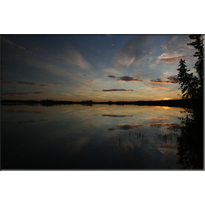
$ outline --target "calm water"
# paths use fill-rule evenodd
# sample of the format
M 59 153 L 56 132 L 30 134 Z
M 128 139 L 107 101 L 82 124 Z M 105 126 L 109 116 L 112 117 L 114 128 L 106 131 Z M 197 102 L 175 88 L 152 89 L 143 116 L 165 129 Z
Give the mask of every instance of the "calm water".
M 91 106 L 75 105 L 43 106 L 37 105 L 33 106 L 21 105 L 2 105 L 2 168 L 7 169 L 108 169 L 182 169 L 181 165 L 177 163 L 178 159 L 177 150 L 177 138 L 180 134 L 180 121 L 177 117 L 183 117 L 183 108 L 179 108 L 155 106 L 145 106 L 127 105 L 123 106 L 115 105 L 95 105 Z

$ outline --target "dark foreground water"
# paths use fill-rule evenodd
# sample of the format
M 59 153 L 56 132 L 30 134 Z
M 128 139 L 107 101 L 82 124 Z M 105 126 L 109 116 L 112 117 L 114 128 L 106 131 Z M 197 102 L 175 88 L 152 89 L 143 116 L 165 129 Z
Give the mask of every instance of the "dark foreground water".
M 195 168 L 202 169 L 201 165 L 186 167 L 183 163 L 190 162 L 189 155 L 183 159 L 184 154 L 182 148 L 185 142 L 179 140 L 181 135 L 181 122 L 179 117 L 184 117 L 183 108 L 179 108 L 155 106 L 145 106 L 127 105 L 123 106 L 115 105 L 95 105 L 91 106 L 75 105 L 43 106 L 37 105 L 33 106 L 25 105 L 2 105 L 2 111 L 1 118 L 2 122 L 1 139 L 2 169 L 104 169 L 169 169 Z M 199 160 L 202 164 L 202 159 Z

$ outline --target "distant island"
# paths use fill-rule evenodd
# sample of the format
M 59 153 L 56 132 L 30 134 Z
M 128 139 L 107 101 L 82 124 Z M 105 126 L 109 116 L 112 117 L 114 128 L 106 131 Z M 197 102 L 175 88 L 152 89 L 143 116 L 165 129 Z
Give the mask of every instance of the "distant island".
M 61 105 L 74 104 L 80 104 L 84 105 L 91 106 L 95 104 L 106 104 L 111 105 L 115 104 L 120 105 L 139 105 L 144 106 L 142 105 L 155 106 L 161 106 L 180 107 L 191 107 L 196 106 L 197 101 L 190 99 L 169 100 L 147 101 L 118 101 L 112 102 L 114 101 L 102 102 L 96 102 L 91 100 L 79 101 L 61 101 L 49 99 L 47 99 L 45 100 L 1 100 L 1 104 L 5 104 L 9 105 L 16 104 L 23 104 L 32 105 L 39 104 L 45 106 Z

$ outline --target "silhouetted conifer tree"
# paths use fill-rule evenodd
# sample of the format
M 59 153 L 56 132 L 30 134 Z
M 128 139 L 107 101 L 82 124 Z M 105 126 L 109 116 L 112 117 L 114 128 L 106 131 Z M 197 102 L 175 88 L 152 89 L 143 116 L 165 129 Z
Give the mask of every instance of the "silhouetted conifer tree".
M 204 54 L 204 50 L 203 45 L 204 47 L 202 35 L 189 35 L 190 39 L 195 40 L 195 41 L 187 44 L 190 45 L 194 46 L 197 50 L 193 56 L 198 58 L 196 59 L 198 59 L 194 67 L 195 68 L 197 73 L 198 73 L 198 77 L 194 76 L 193 73 L 188 73 L 189 70 L 186 69 L 186 61 L 181 59 L 179 63 L 178 75 L 180 86 L 180 88 L 182 92 L 182 98 L 202 99 L 203 99 L 203 76 L 204 70 L 203 72 Z
M 182 92 L 182 98 L 192 98 L 196 99 L 198 96 L 198 88 L 199 82 L 197 78 L 198 77 L 193 76 L 193 73 L 188 73 L 188 71 L 191 71 L 186 69 L 186 61 L 181 59 L 179 63 L 179 69 L 176 70 L 180 71 L 178 73 L 178 77 L 180 85 L 180 88 Z

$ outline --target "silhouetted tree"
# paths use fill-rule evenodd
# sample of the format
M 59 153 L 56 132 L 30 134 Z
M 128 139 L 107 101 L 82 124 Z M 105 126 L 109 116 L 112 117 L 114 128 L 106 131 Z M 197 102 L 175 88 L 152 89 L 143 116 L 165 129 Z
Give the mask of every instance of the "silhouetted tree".
M 195 67 L 197 74 L 198 72 L 198 77 L 194 76 L 193 73 L 188 73 L 189 70 L 186 69 L 186 61 L 181 59 L 179 63 L 178 75 L 180 86 L 180 88 L 182 92 L 182 98 L 187 98 L 198 99 L 202 100 L 203 98 L 203 69 L 204 55 L 203 40 L 202 35 L 189 35 L 190 39 L 195 40 L 195 41 L 187 44 L 190 45 L 194 46 L 197 50 L 193 56 L 198 58 L 196 59 L 198 59 L 195 64 L 194 69 Z
M 185 108 L 185 113 L 187 113 L 186 117 L 181 118 L 181 124 L 182 122 L 181 131 L 181 135 L 177 138 L 178 142 L 178 153 L 177 151 L 178 159 L 178 164 L 179 164 L 185 169 L 203 169 L 203 117 L 203 110 L 201 106 L 197 106 L 193 108 Z
M 200 88 L 203 88 L 204 70 L 203 72 L 204 67 L 203 69 L 204 57 L 204 45 L 202 35 L 189 35 L 190 39 L 196 40 L 190 43 L 187 43 L 187 45 L 191 45 L 195 47 L 194 48 L 198 50 L 198 52 L 197 50 L 193 56 L 197 58 L 198 59 L 196 63 L 195 64 L 194 68 L 195 68 L 199 76 L 200 86 Z M 202 90 L 200 90 L 200 92 L 204 91 Z M 204 93 L 202 93 L 200 93 L 202 94 Z
M 176 70 L 180 71 L 178 73 L 178 77 L 180 85 L 180 88 L 182 92 L 182 98 L 191 98 L 196 99 L 198 97 L 198 93 L 199 81 L 196 76 L 193 76 L 193 73 L 188 73 L 188 71 L 191 71 L 186 69 L 186 61 L 181 59 L 179 63 L 179 69 Z

